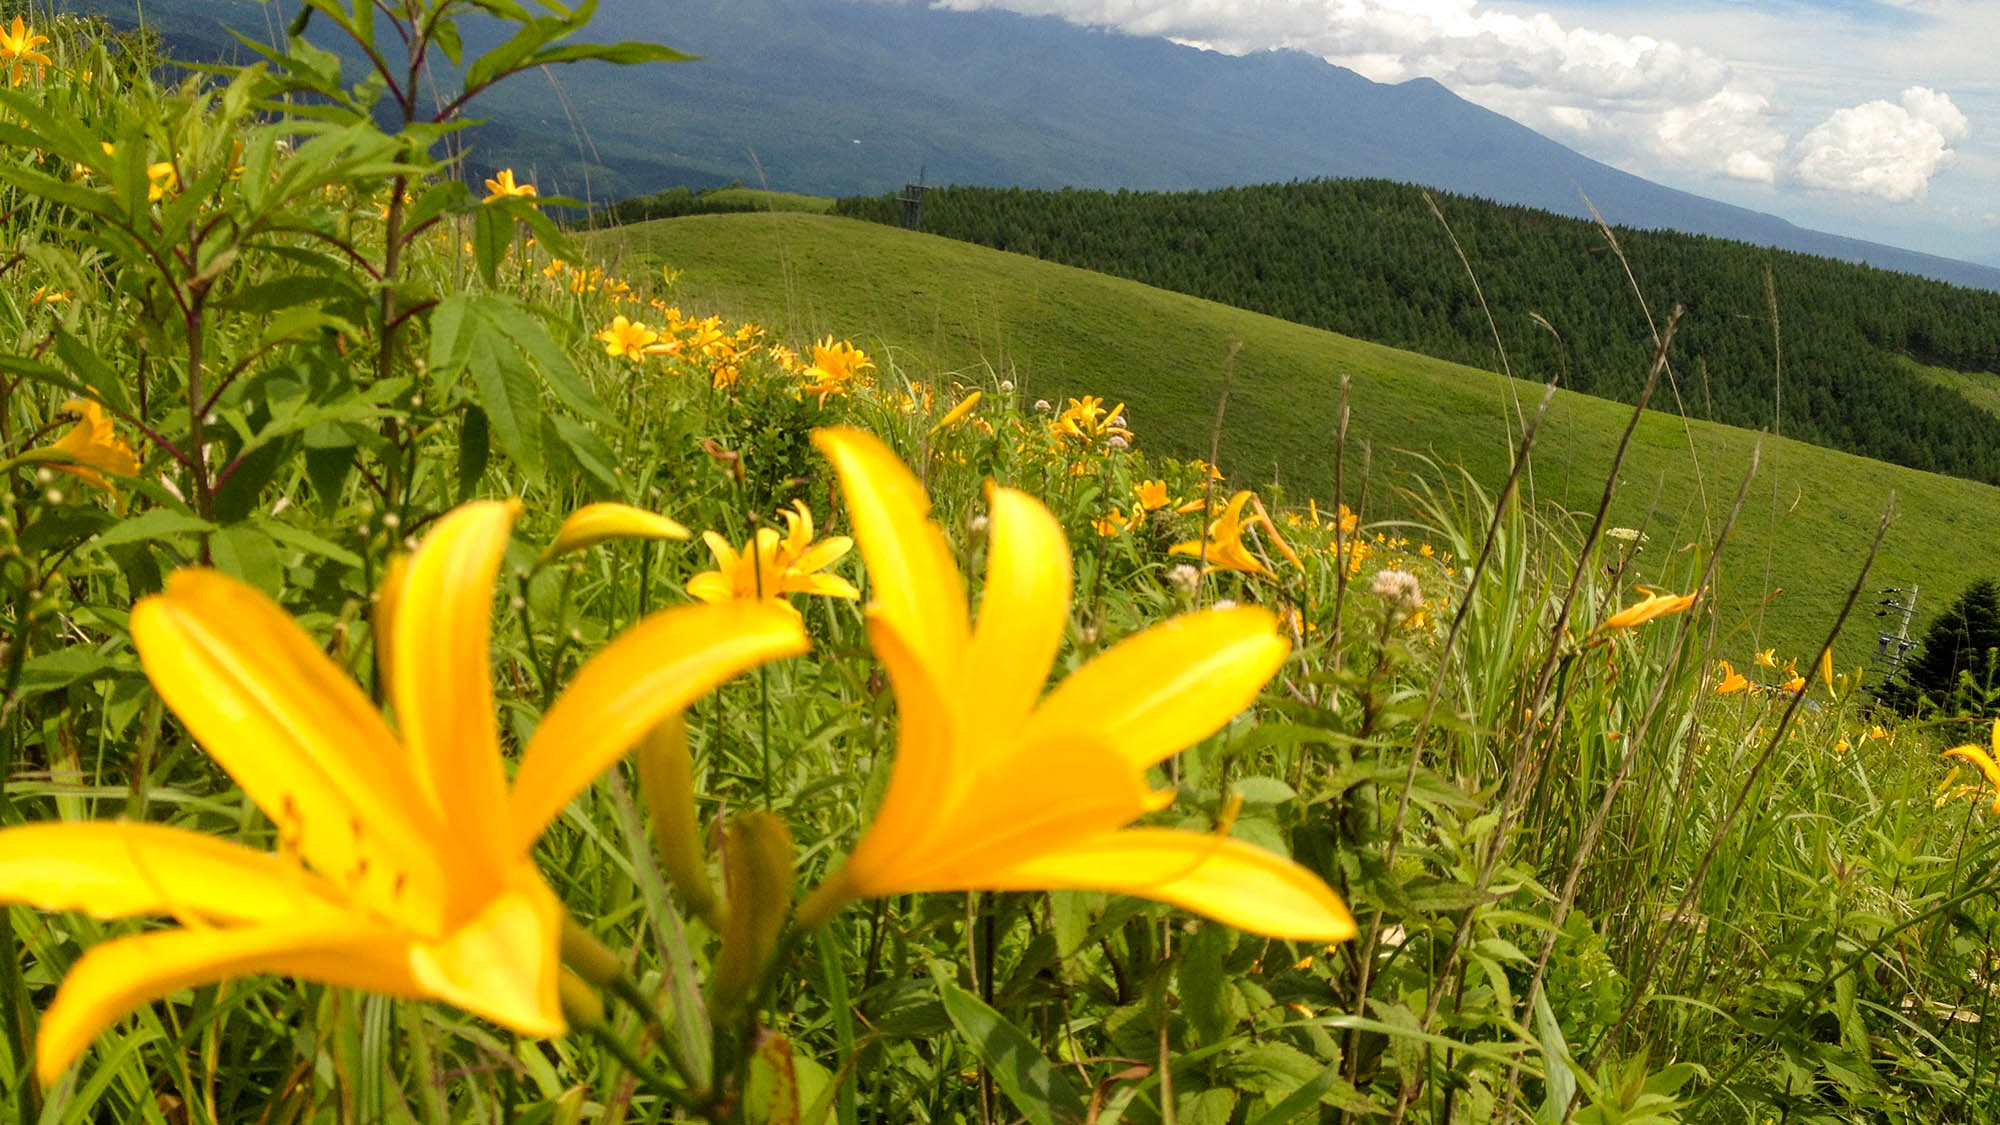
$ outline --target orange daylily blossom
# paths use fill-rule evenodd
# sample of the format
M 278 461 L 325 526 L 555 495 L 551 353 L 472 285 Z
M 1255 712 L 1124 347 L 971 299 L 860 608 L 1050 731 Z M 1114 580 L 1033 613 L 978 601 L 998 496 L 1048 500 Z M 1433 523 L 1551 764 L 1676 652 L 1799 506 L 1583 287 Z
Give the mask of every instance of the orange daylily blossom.
M 814 394 L 822 406 L 829 395 L 847 393 L 866 381 L 866 373 L 875 367 L 872 360 L 848 341 L 835 342 L 829 335 L 811 347 L 811 364 L 798 373 L 806 385 L 799 389 L 799 394 Z
M 483 184 L 488 193 L 482 202 L 489 203 L 508 198 L 536 198 L 538 194 L 536 187 L 531 183 L 517 183 L 512 168 L 499 171 L 495 177 L 486 179 Z
M 511 787 L 503 765 L 490 666 L 491 596 L 519 503 L 487 501 L 461 506 L 436 523 L 386 598 L 394 729 L 315 640 L 265 594 L 214 570 L 184 569 L 133 609 L 130 632 L 144 669 L 167 706 L 275 825 L 278 849 L 268 853 L 169 825 L 115 822 L 41 823 L 0 831 L 0 902 L 90 913 L 99 918 L 168 915 L 184 923 L 99 944 L 73 965 L 40 1023 L 36 1067 L 42 1083 L 54 1082 L 105 1027 L 133 1008 L 190 987 L 248 974 L 275 973 L 396 996 L 442 1000 L 526 1035 L 554 1035 L 565 1029 L 557 991 L 564 908 L 529 858 L 534 841 L 577 793 L 660 722 L 747 668 L 809 647 L 796 617 L 758 605 L 695 606 L 660 612 L 632 627 L 583 666 L 528 740 Z
M 49 467 L 70 473 L 97 487 L 116 491 L 103 474 L 131 477 L 139 472 L 139 463 L 133 451 L 118 435 L 102 404 L 93 399 L 76 399 L 64 403 L 64 410 L 79 415 L 79 421 L 60 439 L 48 448 L 65 455 L 65 459 L 48 462 Z
M 1794 663 L 1788 661 L 1785 670 L 1787 678 L 1781 686 L 1781 690 L 1793 693 L 1802 692 L 1806 687 L 1808 682 L 1805 676 L 1798 671 Z
M 930 432 L 935 433 L 947 429 L 971 414 L 983 397 L 983 391 L 975 390 L 954 406 L 937 422 Z
M 1142 511 L 1151 512 L 1164 508 L 1172 503 L 1168 493 L 1168 485 L 1162 480 L 1150 480 L 1138 483 L 1135 488 L 1138 503 Z
M 1734 694 L 1748 690 L 1751 685 L 1747 677 L 1736 671 L 1728 661 L 1719 661 L 1721 672 L 1721 679 L 1713 693 L 1720 695 Z
M 561 525 L 555 538 L 539 557 L 542 562 L 614 539 L 683 540 L 689 537 L 689 531 L 677 522 L 656 513 L 619 503 L 601 502 L 587 505 L 574 511 Z
M 794 501 L 793 509 L 782 513 L 788 530 L 782 539 L 774 528 L 760 528 L 740 555 L 722 535 L 709 530 L 702 536 L 717 561 L 718 569 L 697 574 L 686 583 L 689 594 L 711 603 L 742 601 L 773 604 L 797 614 L 784 595 L 803 593 L 858 601 L 860 592 L 844 578 L 820 572 L 849 553 L 854 543 L 848 536 L 835 536 L 815 543 L 812 515 L 803 501 Z
M 9 29 L 0 29 L 0 60 L 8 63 L 10 86 L 21 85 L 26 67 L 33 66 L 39 79 L 46 67 L 52 64 L 50 56 L 36 49 L 49 42 L 48 37 L 34 32 L 25 23 L 23 17 L 16 14 Z
M 1681 613 L 1690 608 L 1699 597 L 1699 591 L 1680 595 L 1656 592 L 1647 592 L 1645 597 L 1605 619 L 1595 630 L 1600 633 L 1635 627 L 1663 616 Z
M 1830 646 L 1822 652 L 1819 662 L 1818 670 L 1830 695 L 1835 692 L 1835 673 L 1832 654 Z
M 1996 762 L 1996 758 L 2000 758 L 2000 720 L 1995 720 L 1991 735 L 1991 751 L 1976 744 L 1969 744 L 1958 746 L 1944 752 L 1942 757 L 1962 759 L 1976 767 L 1996 792 L 1991 811 L 2000 815 L 2000 762 Z
M 659 339 L 659 333 L 644 323 L 634 322 L 621 314 L 614 317 L 611 325 L 595 337 L 605 345 L 605 355 L 615 358 L 624 357 L 636 363 L 642 361 L 648 353 L 649 346 Z
M 1767 648 L 1758 652 L 1755 656 L 1754 663 L 1758 666 L 1775 669 L 1777 665 L 1775 658 L 1775 650 Z
M 1306 868 L 1227 835 L 1124 826 L 1169 804 L 1175 795 L 1149 783 L 1149 768 L 1217 730 L 1252 702 L 1290 652 L 1271 612 L 1253 607 L 1195 613 L 1158 625 L 1109 649 L 1043 696 L 1069 618 L 1072 560 L 1059 523 L 1046 507 L 1023 492 L 991 487 L 987 573 L 977 623 L 968 620 L 965 584 L 944 531 L 929 519 L 924 488 L 889 447 L 864 432 L 843 428 L 817 431 L 813 441 L 834 464 L 872 582 L 866 628 L 896 696 L 900 738 L 886 795 L 848 858 L 799 908 L 802 925 L 819 925 L 856 898 L 931 891 L 1085 889 L 1132 894 L 1178 905 L 1234 926 L 1282 939 L 1335 941 L 1354 936 L 1354 922 L 1338 895 Z
M 1275 529 L 1270 528 L 1268 516 L 1256 515 L 1247 520 L 1243 519 L 1243 508 L 1253 500 L 1253 494 L 1245 489 L 1234 495 L 1223 512 L 1210 523 L 1206 538 L 1176 544 L 1169 548 L 1169 554 L 1190 555 L 1205 558 L 1205 573 L 1225 570 L 1258 574 L 1275 579 L 1273 572 L 1246 547 L 1241 538 L 1247 527 L 1262 522 L 1275 538 Z

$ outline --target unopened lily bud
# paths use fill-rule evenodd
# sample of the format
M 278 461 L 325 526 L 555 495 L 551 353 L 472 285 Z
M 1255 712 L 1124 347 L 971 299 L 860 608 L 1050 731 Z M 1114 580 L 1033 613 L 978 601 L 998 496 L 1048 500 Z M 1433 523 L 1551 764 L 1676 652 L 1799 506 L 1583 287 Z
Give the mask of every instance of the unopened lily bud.
M 585 1085 L 576 1085 L 565 1091 L 554 1103 L 554 1113 L 549 1119 L 550 1125 L 578 1125 L 582 1120 L 582 1114 L 588 1102 L 589 1087 Z
M 792 842 L 784 822 L 768 812 L 757 811 L 736 816 L 726 829 L 723 858 L 728 900 L 724 937 L 712 984 L 714 1005 L 721 1010 L 739 1009 L 751 999 L 753 990 L 771 964 L 778 940 L 790 916 L 794 874 Z
M 624 972 L 624 962 L 616 953 L 579 924 L 574 917 L 565 914 L 561 942 L 561 956 L 563 964 L 594 986 L 606 986 Z
M 574 973 L 564 970 L 559 973 L 558 990 L 559 1003 L 566 1021 L 574 1031 L 586 1031 L 603 1025 L 606 1014 L 606 1007 L 602 996 L 598 989 Z
M 700 835 L 693 786 L 693 770 L 684 715 L 678 711 L 657 725 L 641 742 L 636 753 L 640 791 L 650 815 L 656 849 L 667 876 L 686 908 L 718 930 L 723 929 L 722 912 L 706 870 L 706 859 Z

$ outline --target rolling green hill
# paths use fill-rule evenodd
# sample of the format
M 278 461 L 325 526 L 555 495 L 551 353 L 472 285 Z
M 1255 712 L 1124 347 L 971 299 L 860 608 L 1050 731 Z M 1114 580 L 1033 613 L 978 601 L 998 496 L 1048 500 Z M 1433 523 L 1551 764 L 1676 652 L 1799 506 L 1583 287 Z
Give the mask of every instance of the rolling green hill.
M 1405 450 L 1461 465 L 1489 487 L 1504 479 L 1514 396 L 1530 410 L 1542 392 L 1536 385 L 1102 275 L 936 237 L 826 215 L 768 213 L 700 216 L 648 223 L 598 235 L 607 255 L 634 259 L 628 270 L 665 263 L 683 271 L 679 295 L 687 307 L 752 318 L 797 341 L 825 333 L 850 334 L 915 379 L 956 372 L 968 381 L 1012 377 L 1029 398 L 1094 393 L 1125 402 L 1141 448 L 1176 457 L 1205 455 L 1230 341 L 1239 339 L 1220 463 L 1240 483 L 1279 479 L 1292 497 L 1330 498 L 1339 377 L 1351 376 L 1350 479 L 1358 475 L 1363 445 L 1373 450 L 1368 517 L 1403 515 L 1393 490 L 1413 465 Z M 1766 439 L 1760 471 L 1725 561 L 1723 652 L 1733 655 L 1770 644 L 1796 654 L 1815 644 L 1836 613 L 1884 505 L 1894 496 L 1898 513 L 1869 586 L 1922 584 L 1930 609 L 1990 567 L 1980 545 L 2000 521 L 2000 489 L 1781 439 Z M 1758 434 L 1654 412 L 1643 420 L 1624 474 L 1613 524 L 1639 526 L 1658 495 L 1649 530 L 1650 566 L 1670 568 L 1726 514 Z M 1537 443 L 1531 486 L 1537 502 L 1576 510 L 1594 507 L 1629 407 L 1575 393 L 1558 391 Z M 1873 647 L 1873 619 L 1863 616 L 1839 650 L 1844 667 Z M 1768 564 L 1769 620 L 1758 627 Z
M 1621 401 L 1635 402 L 1651 350 L 1647 311 L 1632 293 L 1644 292 L 1657 318 L 1678 303 L 1686 310 L 1676 338 L 1679 402 L 1696 418 L 1776 432 L 1871 458 L 2000 485 L 2000 419 L 1972 409 L 1957 385 L 1910 376 L 1904 356 L 1961 372 L 2000 372 L 2000 295 L 1822 258 L 1669 231 L 1617 229 L 1618 255 L 1593 222 L 1385 181 L 1319 180 L 1194 192 L 1039 191 L 968 187 L 934 189 L 924 199 L 922 230 L 1130 279 L 1448 360 L 1495 368 L 1495 326 L 1518 376 Z M 836 212 L 900 226 L 901 208 L 892 196 L 842 199 Z M 1478 275 L 1479 291 L 1469 284 L 1459 247 Z M 1783 395 L 1773 392 L 1781 342 Z

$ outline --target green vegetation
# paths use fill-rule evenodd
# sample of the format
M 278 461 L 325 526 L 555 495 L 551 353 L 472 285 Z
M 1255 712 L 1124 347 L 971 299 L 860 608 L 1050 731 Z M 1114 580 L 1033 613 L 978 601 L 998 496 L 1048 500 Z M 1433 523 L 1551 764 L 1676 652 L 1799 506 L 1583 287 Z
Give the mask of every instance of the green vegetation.
M 672 51 L 585 42 L 587 14 L 468 0 L 314 4 L 315 16 L 409 64 L 365 80 L 297 38 L 262 65 L 166 85 L 98 25 L 61 18 L 0 39 L 22 82 L 0 90 L 0 592 L 0 1120 L 28 1122 L 715 1125 L 1615 1122 L 1994 1122 L 1992 932 L 2000 923 L 2000 838 L 1989 830 L 1992 764 L 1958 725 L 1885 725 L 1847 665 L 1805 642 L 1743 672 L 1718 663 L 1751 612 L 1700 590 L 1793 587 L 1841 602 L 1866 553 L 1859 530 L 1803 544 L 1791 498 L 1756 480 L 1760 553 L 1717 540 L 1749 435 L 1701 424 L 1698 485 L 1676 419 L 1649 419 L 1624 463 L 1605 452 L 1620 406 L 1566 394 L 1545 426 L 1533 471 L 1500 485 L 1521 385 L 1155 289 L 946 241 L 807 213 L 700 216 L 579 240 L 539 211 L 551 194 L 514 176 L 471 189 L 414 77 L 472 13 L 515 21 L 510 46 L 466 53 L 467 99 L 514 72 L 585 57 L 633 65 Z M 1327 430 L 1328 368 L 1353 375 L 1356 426 L 1339 489 L 1299 502 L 1331 454 L 1266 485 L 1260 462 Z M 1779 442 L 1771 457 L 1811 488 L 1982 488 Z M 1226 479 L 1167 452 L 1199 451 L 1227 368 Z M 1387 448 L 1429 428 L 1468 471 Z M 779 308 L 771 323 L 725 320 L 712 298 Z M 829 319 L 871 301 L 884 331 Z M 1122 411 L 1091 393 L 1133 388 Z
M 1945 385 L 1909 378 L 1900 356 L 1961 371 L 2000 372 L 2000 293 L 1963 289 L 1916 277 L 1713 238 L 1620 229 L 1616 255 L 1593 223 L 1440 193 L 1433 198 L 1471 263 L 1516 375 L 1622 401 L 1635 401 L 1651 351 L 1652 329 L 1678 304 L 1687 310 L 1675 342 L 1676 373 L 1662 402 L 1690 416 L 1777 433 L 1911 467 L 2000 484 L 2000 423 Z M 1446 359 L 1497 369 L 1492 330 L 1447 233 L 1417 187 L 1374 180 L 1339 180 L 1180 193 L 941 188 L 925 197 L 925 230 L 1123 277 Z M 840 212 L 895 224 L 899 215 L 892 197 L 843 200 Z
M 1340 378 L 1350 379 L 1347 484 L 1352 500 L 1368 448 L 1373 452 L 1365 513 L 1390 519 L 1412 514 L 1401 490 L 1415 452 L 1461 466 L 1491 489 L 1504 480 L 1515 411 L 1532 412 L 1543 390 L 1531 384 L 1097 274 L 931 236 L 828 217 L 780 214 L 716 216 L 647 224 L 600 237 L 608 252 L 638 258 L 637 274 L 665 264 L 682 271 L 679 293 L 691 304 L 757 320 L 798 339 L 856 325 L 908 371 L 1011 378 L 1029 401 L 1091 392 L 1124 402 L 1144 447 L 1178 457 L 1207 456 L 1230 341 L 1238 341 L 1219 463 L 1237 479 L 1279 478 L 1290 497 L 1332 500 Z M 1883 464 L 1785 439 L 1767 438 L 1725 571 L 1722 649 L 1740 659 L 1765 646 L 1801 652 L 1826 635 L 1862 548 L 1893 495 L 1896 511 L 1872 583 L 1955 588 L 1986 572 L 1988 561 L 1962 548 L 1974 529 L 2000 525 L 2000 489 Z M 1610 521 L 1647 531 L 1641 576 L 1660 581 L 1682 549 L 1713 534 L 1729 511 L 1758 436 L 1738 429 L 1650 412 L 1639 427 Z M 1559 390 L 1543 423 L 1524 488 L 1537 502 L 1572 511 L 1594 509 L 1629 409 L 1590 396 Z M 1874 648 L 1869 619 L 1851 626 L 1842 659 Z M 1633 375 L 1644 377 L 1644 354 L 1634 349 Z
M 627 224 L 656 219 L 683 217 L 688 215 L 776 211 L 793 211 L 824 214 L 832 210 L 835 201 L 828 197 L 731 186 L 698 191 L 685 187 L 670 188 L 648 195 L 625 199 L 593 211 L 587 223 L 592 226 Z

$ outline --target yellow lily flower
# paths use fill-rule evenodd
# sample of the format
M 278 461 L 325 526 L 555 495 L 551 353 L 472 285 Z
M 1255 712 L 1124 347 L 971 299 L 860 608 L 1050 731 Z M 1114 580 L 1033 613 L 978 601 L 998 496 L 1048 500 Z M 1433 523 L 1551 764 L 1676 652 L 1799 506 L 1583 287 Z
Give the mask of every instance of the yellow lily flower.
M 1736 671 L 1728 661 L 1719 661 L 1722 677 L 1720 682 L 1714 690 L 1714 694 L 1723 695 L 1738 693 L 1746 690 L 1751 686 L 1746 676 Z
M 1167 483 L 1162 480 L 1150 480 L 1138 483 L 1135 488 L 1138 503 L 1142 511 L 1151 512 L 1168 506 L 1172 502 L 1169 496 Z
M 1818 670 L 1830 695 L 1835 692 L 1835 674 L 1832 654 L 1830 646 L 1822 652 L 1818 666 Z
M 23 17 L 17 14 L 14 18 L 10 29 L 0 29 L 0 61 L 9 62 L 10 85 L 17 86 L 22 83 L 25 67 L 32 65 L 39 79 L 45 67 L 52 64 L 51 57 L 35 48 L 50 42 L 48 37 L 34 32 L 25 23 Z
M 971 414 L 983 397 L 983 391 L 975 390 L 948 411 L 932 429 L 933 434 L 950 427 Z
M 1995 790 L 1995 797 L 1991 811 L 2000 815 L 2000 762 L 1996 762 L 1996 756 L 2000 756 L 2000 720 L 1995 721 L 1991 736 L 1992 753 L 1976 744 L 1966 744 L 1944 751 L 1942 758 L 1959 758 L 1975 766 Z
M 800 593 L 859 600 L 859 590 L 838 575 L 818 573 L 852 551 L 853 539 L 835 535 L 815 544 L 812 516 L 803 501 L 794 501 L 793 509 L 783 513 L 788 532 L 782 539 L 774 528 L 759 528 L 750 544 L 739 554 L 723 536 L 711 530 L 702 536 L 715 558 L 719 569 L 698 574 L 688 581 L 686 591 L 703 601 L 720 604 L 736 601 L 770 603 L 797 614 L 784 595 Z
M 159 202 L 179 189 L 179 181 L 177 169 L 171 162 L 157 162 L 149 165 L 146 170 L 149 182 L 148 189 L 148 202 Z
M 1796 693 L 1804 690 L 1808 682 L 1804 676 L 1798 672 L 1794 663 L 1788 661 L 1785 670 L 1787 678 L 1780 688 L 1785 692 Z
M 845 340 L 835 343 L 830 335 L 811 347 L 811 364 L 798 374 L 807 384 L 800 388 L 799 394 L 815 394 L 822 406 L 829 395 L 847 393 L 866 382 L 866 373 L 876 366 L 867 355 Z
M 555 538 L 540 556 L 542 562 L 613 539 L 631 538 L 651 540 L 683 540 L 689 537 L 689 531 L 677 522 L 652 512 L 623 504 L 601 502 L 587 505 L 574 511 L 561 525 Z
M 641 362 L 647 353 L 649 346 L 659 339 L 659 333 L 643 323 L 633 322 L 622 314 L 615 316 L 610 326 L 595 337 L 604 344 L 606 355 L 615 358 L 623 357 L 635 362 Z
M 93 399 L 76 399 L 64 403 L 64 410 L 80 415 L 79 422 L 49 448 L 67 455 L 71 460 L 49 462 L 49 467 L 70 473 L 97 487 L 116 491 L 102 473 L 130 477 L 138 474 L 139 464 L 133 450 L 119 437 L 102 404 Z
M 1069 550 L 1057 519 L 1033 497 L 1011 489 L 993 488 L 985 591 L 976 625 L 968 621 L 965 585 L 942 530 L 926 518 L 929 504 L 921 485 L 888 446 L 859 430 L 818 430 L 813 441 L 835 466 L 873 583 L 867 632 L 898 699 L 899 741 L 889 787 L 871 823 L 841 867 L 800 906 L 801 921 L 816 926 L 855 898 L 930 891 L 1072 888 L 1127 893 L 1174 904 L 1241 928 L 1289 940 L 1342 940 L 1356 932 L 1346 906 L 1318 876 L 1292 862 L 1226 835 L 1123 826 L 1170 803 L 1174 793 L 1152 788 L 1149 768 L 1218 729 L 1253 701 L 1290 652 L 1272 614 L 1258 607 L 1181 616 L 1121 643 L 1042 695 L 1068 621 L 1072 578 Z
M 1768 648 L 1757 653 L 1754 659 L 1755 665 L 1776 669 L 1775 649 Z
M 1253 517 L 1248 521 L 1242 520 L 1242 511 L 1252 498 L 1252 493 L 1246 490 L 1234 494 L 1223 513 L 1210 522 L 1206 540 L 1194 540 L 1176 544 L 1169 548 L 1169 554 L 1205 557 L 1205 573 L 1225 570 L 1259 574 L 1273 578 L 1277 577 L 1243 544 L 1242 537 L 1245 527 L 1261 521 L 1259 517 Z
M 517 183 L 512 168 L 499 171 L 495 177 L 486 179 L 483 184 L 488 193 L 482 202 L 490 203 L 507 198 L 536 198 L 538 194 L 536 187 L 530 183 Z
M 1645 597 L 1604 620 L 1595 630 L 1600 633 L 1634 627 L 1651 621 L 1660 617 L 1684 612 L 1693 605 L 1699 595 L 1699 591 L 1681 595 L 1677 595 L 1650 591 Z
M 527 1035 L 563 1032 L 557 989 L 563 908 L 529 858 L 534 841 L 573 797 L 657 723 L 755 663 L 804 651 L 808 641 L 793 616 L 754 606 L 691 607 L 659 613 L 634 626 L 583 666 L 534 732 L 510 790 L 503 767 L 490 668 L 490 597 L 519 503 L 480 502 L 444 516 L 408 563 L 391 611 L 393 730 L 313 638 L 264 594 L 215 570 L 182 570 L 132 611 L 131 632 L 143 666 L 166 705 L 275 824 L 279 850 L 270 854 L 170 826 L 108 822 L 35 825 L 0 831 L 0 901 L 114 917 L 169 914 L 184 925 L 111 941 L 89 951 L 73 966 L 40 1024 L 36 1070 L 45 1084 L 59 1077 L 102 1029 L 131 1009 L 185 988 L 252 973 L 279 973 L 397 996 L 442 1000 Z

